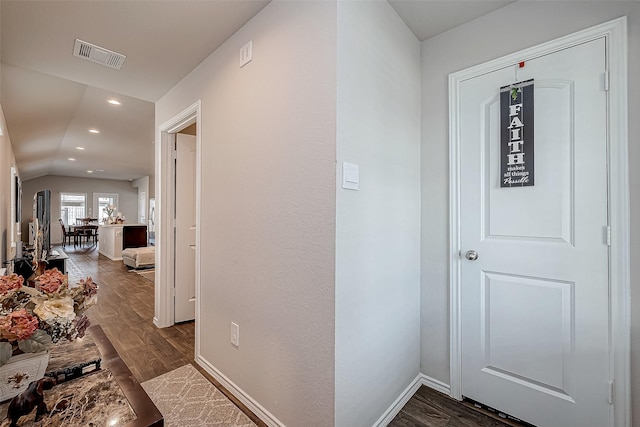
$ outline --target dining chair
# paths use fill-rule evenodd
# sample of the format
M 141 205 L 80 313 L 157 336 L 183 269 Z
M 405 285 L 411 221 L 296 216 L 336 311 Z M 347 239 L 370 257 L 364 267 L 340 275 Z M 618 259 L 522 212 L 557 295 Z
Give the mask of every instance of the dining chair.
M 62 219 L 58 219 L 62 229 L 63 241 L 62 243 L 63 247 L 66 247 L 66 243 L 68 239 L 69 243 L 70 245 L 72 236 L 73 238 L 74 247 L 76 247 L 78 242 L 78 233 L 75 229 L 74 231 L 67 230 Z

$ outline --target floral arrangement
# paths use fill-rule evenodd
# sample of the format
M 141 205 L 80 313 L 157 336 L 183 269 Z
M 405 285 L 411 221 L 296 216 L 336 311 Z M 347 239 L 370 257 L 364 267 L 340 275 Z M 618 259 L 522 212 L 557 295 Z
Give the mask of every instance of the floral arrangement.
M 111 204 L 109 204 L 103 208 L 103 212 L 108 215 L 106 219 L 105 217 L 105 221 L 110 221 L 112 218 L 114 213 L 116 212 L 117 208 L 115 205 Z
M 98 286 L 93 281 L 91 277 L 81 280 L 75 286 L 69 287 L 67 277 L 54 267 L 35 278 L 34 287 L 24 285 L 24 279 L 16 274 L 8 276 L 0 276 L 0 367 L 8 362 L 12 355 L 23 353 L 34 353 L 48 350 L 51 345 L 62 340 L 72 340 L 82 337 L 90 323 L 84 312 L 96 302 Z

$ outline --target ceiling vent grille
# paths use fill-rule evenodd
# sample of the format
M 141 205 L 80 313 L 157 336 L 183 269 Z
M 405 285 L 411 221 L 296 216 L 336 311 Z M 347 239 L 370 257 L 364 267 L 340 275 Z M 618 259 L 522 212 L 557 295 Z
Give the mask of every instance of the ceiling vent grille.
M 126 58 L 126 56 L 92 44 L 76 39 L 74 49 L 74 56 L 98 63 L 111 68 L 117 69 L 121 68 Z

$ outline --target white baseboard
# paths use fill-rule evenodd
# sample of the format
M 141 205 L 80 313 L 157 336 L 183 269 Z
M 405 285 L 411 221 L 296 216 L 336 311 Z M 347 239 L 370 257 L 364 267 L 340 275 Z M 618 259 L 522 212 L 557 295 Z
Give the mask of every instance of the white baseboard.
M 451 396 L 451 390 L 450 385 L 435 379 L 423 374 L 420 374 L 422 386 L 423 385 L 440 392 L 448 396 Z
M 283 423 L 223 374 L 204 358 L 199 355 L 196 358 L 196 362 L 221 384 L 258 417 L 270 427 L 286 427 Z M 374 424 L 373 427 L 386 427 L 396 416 L 419 389 L 423 385 L 450 396 L 450 385 L 420 373 L 407 387 L 393 403 Z
M 234 383 L 223 374 L 210 363 L 200 355 L 197 355 L 196 362 L 221 384 L 259 418 L 270 427 L 285 427 L 285 425 L 281 422 L 272 414 Z
M 374 424 L 373 427 L 386 427 L 401 410 L 416 392 L 422 384 L 421 379 L 422 374 L 419 374 L 407 387 L 393 403 Z
M 372 427 L 385 427 L 390 423 L 422 385 L 424 385 L 437 391 L 450 396 L 450 386 L 447 384 L 435 379 L 420 373 L 399 396 L 394 402 L 384 413 Z

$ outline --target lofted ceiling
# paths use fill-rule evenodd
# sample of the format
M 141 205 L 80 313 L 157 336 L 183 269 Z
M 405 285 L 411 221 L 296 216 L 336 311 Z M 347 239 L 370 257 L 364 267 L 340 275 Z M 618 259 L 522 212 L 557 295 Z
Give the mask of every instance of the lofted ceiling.
M 0 0 L 0 46 L 1 74 L 0 99 L 22 180 L 51 175 L 127 180 L 154 174 L 154 103 L 263 8 L 271 0 L 196 0 L 144 1 L 132 0 L 112 1 Z M 391 5 L 420 41 L 481 16 L 507 4 L 512 1 L 434 1 L 388 0 Z M 120 71 L 72 56 L 76 38 L 125 55 L 126 59 Z M 110 98 L 122 102 L 117 106 L 107 103 Z M 100 130 L 98 134 L 89 133 L 89 128 Z
M 0 53 L 2 62 L 0 96 L 19 170 L 23 180 L 46 175 L 74 176 L 126 180 L 154 174 L 154 103 L 265 6 L 268 0 L 216 1 L 19 1 L 3 0 L 0 4 Z M 126 59 L 121 69 L 117 70 L 72 56 L 76 38 L 125 55 Z M 122 103 L 118 106 L 108 104 L 107 99 L 116 99 Z M 89 128 L 99 129 L 99 134 L 88 133 Z

